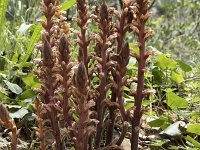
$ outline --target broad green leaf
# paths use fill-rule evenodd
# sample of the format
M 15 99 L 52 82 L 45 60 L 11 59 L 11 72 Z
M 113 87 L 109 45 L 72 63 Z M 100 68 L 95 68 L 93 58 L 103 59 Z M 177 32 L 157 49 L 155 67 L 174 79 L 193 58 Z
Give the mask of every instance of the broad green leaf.
M 177 65 L 176 60 L 175 62 L 172 58 L 168 58 L 167 55 L 163 54 L 159 54 L 158 57 L 156 64 L 157 66 L 164 70 L 168 69 L 172 70 L 176 68 L 176 63 Z
M 139 55 L 139 49 L 138 45 L 133 43 L 129 43 L 129 45 L 133 50 L 133 52 Z
M 179 122 L 176 122 L 172 124 L 163 131 L 159 133 L 161 134 L 159 135 L 166 135 L 174 137 L 175 136 L 180 136 L 182 134 L 180 128 L 181 127 L 185 127 L 186 123 L 182 121 L 177 121 Z
M 172 72 L 171 79 L 172 80 L 179 84 L 183 82 L 184 80 L 183 76 L 174 72 Z
M 187 136 L 185 139 L 189 142 L 193 144 L 196 148 L 200 148 L 200 143 L 188 135 Z
M 31 98 L 34 96 L 35 96 L 35 92 L 33 90 L 29 89 L 20 94 L 20 97 L 19 95 L 18 99 L 23 100 Z
M 28 110 L 26 108 L 22 108 L 17 111 L 13 113 L 10 113 L 10 117 L 12 118 L 16 118 L 20 119 L 23 118 L 27 113 L 28 115 Z
M 23 66 L 23 65 L 28 59 L 32 53 L 34 49 L 35 45 L 39 40 L 41 36 L 41 35 L 40 31 L 41 32 L 43 28 L 41 24 L 38 24 L 35 28 L 32 36 L 28 45 L 28 47 L 26 53 L 26 54 L 22 60 L 23 60 L 21 66 L 22 68 Z M 76 0 L 68 0 L 62 4 L 61 5 L 62 10 L 66 10 L 73 6 L 76 2 Z
M 6 80 L 3 80 L 6 85 L 7 85 L 8 89 L 12 91 L 13 93 L 18 94 L 22 93 L 22 91 L 23 91 L 21 87 L 16 84 L 10 82 Z
M 67 10 L 73 6 L 76 2 L 76 0 L 68 0 L 62 4 L 61 5 L 61 9 L 63 10 Z
M 148 122 L 148 125 L 152 127 L 159 127 L 163 125 L 168 119 L 163 117 L 161 117 L 152 121 Z
M 4 21 L 5 17 L 6 10 L 8 2 L 8 0 L 0 0 L 0 32 L 1 32 Z
M 189 65 L 180 60 L 177 60 L 178 63 L 181 69 L 185 72 L 187 72 L 192 71 L 192 67 Z
M 188 107 L 188 103 L 186 99 L 185 101 L 185 99 L 180 97 L 174 93 L 172 92 L 168 92 L 167 95 L 167 101 L 166 102 L 168 106 L 172 109 L 187 108 Z
M 198 111 L 193 111 L 195 112 L 191 112 L 190 115 L 191 119 L 196 120 L 200 120 L 200 111 L 196 112 Z
M 200 123 L 196 123 L 194 124 L 189 124 L 187 127 L 187 131 L 191 133 L 193 133 L 199 135 L 200 135 Z
M 28 86 L 32 88 L 40 88 L 40 84 L 38 79 L 37 78 L 37 77 L 32 74 L 29 74 L 23 78 L 22 79 L 24 83 Z
M 200 102 L 200 97 L 193 97 L 192 100 L 193 104 L 194 103 Z
M 125 107 L 126 111 L 127 110 L 131 108 L 134 107 L 134 103 L 130 102 L 127 102 L 124 107 Z

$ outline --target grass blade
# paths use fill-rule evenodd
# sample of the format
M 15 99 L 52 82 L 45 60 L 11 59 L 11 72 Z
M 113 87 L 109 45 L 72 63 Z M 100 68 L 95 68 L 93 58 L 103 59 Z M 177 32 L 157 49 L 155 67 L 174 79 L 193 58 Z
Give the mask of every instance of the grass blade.
M 6 11 L 8 1 L 6 0 L 0 0 L 0 33 L 3 25 L 3 24 Z

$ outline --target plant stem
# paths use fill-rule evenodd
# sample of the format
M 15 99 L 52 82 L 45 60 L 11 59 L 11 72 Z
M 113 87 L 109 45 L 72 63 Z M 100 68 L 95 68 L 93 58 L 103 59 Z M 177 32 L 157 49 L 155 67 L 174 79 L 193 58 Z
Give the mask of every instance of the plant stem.
M 15 125 L 12 130 L 12 137 L 11 146 L 11 150 L 17 150 L 17 146 L 18 136 L 17 131 L 18 133 L 17 128 Z
M 143 96 L 144 82 L 144 71 L 146 62 L 145 55 L 145 22 L 146 22 L 143 18 L 142 20 L 142 16 L 146 15 L 147 11 L 146 9 L 147 5 L 147 4 L 146 0 L 137 0 L 138 8 L 137 19 L 138 27 L 137 27 L 139 31 L 138 36 L 139 50 L 140 50 L 139 54 L 138 63 L 138 71 L 137 76 L 138 80 L 136 93 L 135 95 L 134 114 L 132 122 L 132 131 L 131 146 L 131 150 L 138 150 L 139 137 L 140 123 L 141 118 L 142 114 L 141 112 Z

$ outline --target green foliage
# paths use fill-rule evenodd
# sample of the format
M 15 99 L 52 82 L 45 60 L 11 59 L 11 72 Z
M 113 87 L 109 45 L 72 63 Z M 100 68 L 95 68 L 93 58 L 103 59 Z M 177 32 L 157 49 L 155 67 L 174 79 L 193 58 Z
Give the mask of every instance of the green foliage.
M 0 3 L 0 33 L 2 30 L 2 26 L 4 22 L 5 12 L 6 14 L 6 9 L 8 1 L 6 0 L 1 0 Z
M 194 147 L 199 148 L 200 148 L 200 143 L 191 137 L 189 136 L 188 135 L 185 139 L 189 142 L 193 144 Z
M 159 54 L 157 60 L 157 66 L 164 70 L 168 69 L 172 70 L 176 68 L 176 62 L 172 59 L 167 57 L 167 55 L 163 54 Z
M 35 45 L 39 40 L 41 38 L 41 34 L 40 33 L 42 30 L 43 29 L 41 24 L 38 24 L 35 28 L 33 34 L 29 43 L 27 47 L 26 55 L 24 56 L 22 60 L 23 60 L 22 63 L 21 68 L 22 68 L 27 60 L 28 60 L 32 53 L 35 47 Z M 76 0 L 69 0 L 67 1 L 62 4 L 61 3 L 62 9 L 63 10 L 67 10 L 71 7 L 76 3 Z
M 20 87 L 16 84 L 10 82 L 6 80 L 3 80 L 7 86 L 9 90 L 16 94 L 19 94 L 23 92 L 21 91 L 23 91 L 21 87 Z
M 199 131 L 200 127 L 200 123 L 197 123 L 193 124 L 189 124 L 187 128 L 187 131 L 195 134 L 200 135 L 200 129 Z
M 166 102 L 167 100 L 167 104 L 171 109 L 186 108 L 188 107 L 188 103 L 187 100 L 184 99 L 178 96 L 174 93 L 172 92 L 168 92 L 167 94 L 167 98 Z
M 164 53 L 170 53 L 174 58 L 178 58 L 178 60 L 183 60 L 190 64 L 196 65 L 199 61 L 199 57 L 200 43 L 199 39 L 200 39 L 199 35 L 200 27 L 199 29 L 200 15 L 199 16 L 200 1 L 198 0 L 161 0 L 157 0 L 152 10 L 156 14 L 150 23 L 153 28 L 155 33 L 154 39 L 153 37 L 149 42 L 154 47 L 158 50 Z
M 152 121 L 148 122 L 148 125 L 152 127 L 161 127 L 167 120 L 168 122 L 168 118 L 162 117 L 159 118 Z

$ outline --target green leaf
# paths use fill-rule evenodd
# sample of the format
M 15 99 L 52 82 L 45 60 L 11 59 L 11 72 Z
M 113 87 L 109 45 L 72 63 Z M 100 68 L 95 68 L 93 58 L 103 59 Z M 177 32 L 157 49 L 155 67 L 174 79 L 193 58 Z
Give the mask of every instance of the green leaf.
M 6 10 L 8 2 L 8 0 L 0 0 L 0 32 L 1 32 L 4 21 L 5 17 Z
M 182 134 L 180 128 L 181 127 L 185 127 L 186 123 L 185 125 L 185 122 L 181 121 L 177 121 L 179 122 L 176 122 L 172 124 L 163 131 L 159 133 L 161 134 L 159 135 L 166 135 L 174 137 L 175 136 L 180 136 Z
M 138 45 L 133 43 L 129 43 L 129 45 L 133 50 L 133 52 L 139 55 L 139 46 Z
M 125 107 L 126 111 L 127 110 L 131 108 L 134 107 L 134 103 L 132 102 L 127 102 L 124 107 Z
M 22 79 L 24 83 L 28 86 L 32 88 L 40 88 L 40 84 L 38 79 L 37 78 L 37 77 L 32 74 L 29 74 L 23 78 Z
M 27 113 L 28 115 L 28 110 L 26 108 L 22 108 L 17 111 L 13 113 L 10 113 L 10 117 L 13 118 L 19 118 L 17 119 L 23 118 Z
M 73 113 L 72 116 L 76 123 L 77 122 L 79 121 L 79 116 L 78 118 L 77 114 Z
M 172 72 L 171 79 L 172 80 L 179 84 L 183 82 L 184 80 L 183 76 L 174 72 Z
M 192 71 L 192 67 L 189 65 L 180 60 L 177 60 L 178 63 L 181 69 L 185 72 L 187 72 Z
M 6 103 L 8 103 L 10 100 L 10 98 L 0 91 L 0 101 L 2 101 Z
M 151 146 L 156 147 L 160 147 L 169 142 L 170 141 L 156 141 L 158 142 L 154 142 L 150 144 Z
M 185 101 L 185 99 L 180 97 L 174 93 L 172 92 L 168 92 L 167 95 L 167 101 L 166 102 L 168 106 L 172 109 L 187 108 L 188 107 L 188 103 L 186 99 Z
M 41 24 L 38 24 L 35 28 L 33 34 L 29 43 L 28 46 L 26 53 L 26 54 L 22 60 L 23 60 L 21 66 L 22 68 L 23 66 L 23 65 L 28 59 L 32 53 L 34 49 L 35 45 L 39 40 L 41 36 L 41 35 L 40 31 L 41 32 L 43 28 Z M 69 0 L 67 1 L 62 4 L 61 5 L 62 10 L 66 10 L 72 7 L 76 2 L 76 0 Z
M 75 150 L 74 146 L 73 148 L 72 146 L 71 150 Z
M 159 127 L 163 125 L 168 119 L 163 117 L 161 117 L 152 121 L 148 122 L 148 125 L 152 127 Z
M 63 10 L 67 10 L 73 6 L 76 2 L 76 0 L 68 0 L 62 4 L 61 5 L 61 9 Z
M 169 69 L 171 70 L 176 69 L 176 63 L 177 65 L 176 61 L 175 61 L 172 59 L 167 57 L 167 55 L 163 54 L 159 54 L 158 57 L 156 64 L 157 66 L 164 70 Z
M 158 84 L 162 84 L 163 80 L 164 74 L 160 69 L 159 70 L 157 66 L 156 68 L 153 69 L 152 72 L 154 80 L 155 83 Z
M 1 93 L 6 94 L 4 95 L 8 95 L 7 89 L 5 88 L 1 85 L 0 84 L 0 89 Z
M 32 53 L 34 49 L 35 45 L 39 40 L 41 36 L 40 32 L 41 32 L 43 28 L 41 24 L 38 24 L 35 28 L 32 36 L 31 37 L 30 41 L 28 45 L 28 47 L 26 53 L 26 54 L 22 60 L 23 60 L 21 64 L 21 68 L 22 68 Z
M 7 85 L 8 89 L 12 91 L 13 93 L 18 94 L 22 93 L 22 91 L 23 91 L 21 87 L 16 84 L 10 82 L 6 80 L 3 80 L 6 85 Z
M 187 136 L 185 139 L 189 142 L 193 144 L 196 148 L 200 148 L 200 143 L 188 135 Z M 198 128 L 198 130 L 199 130 L 199 129 Z
M 31 98 L 34 96 L 35 96 L 35 92 L 33 90 L 29 89 L 20 94 L 20 97 L 19 95 L 18 99 L 23 100 Z
M 0 71 L 4 71 L 6 65 L 6 61 L 5 58 L 0 56 Z
M 199 135 L 200 135 L 200 123 L 196 123 L 194 124 L 189 124 L 187 127 L 187 131 L 191 133 L 193 133 Z

